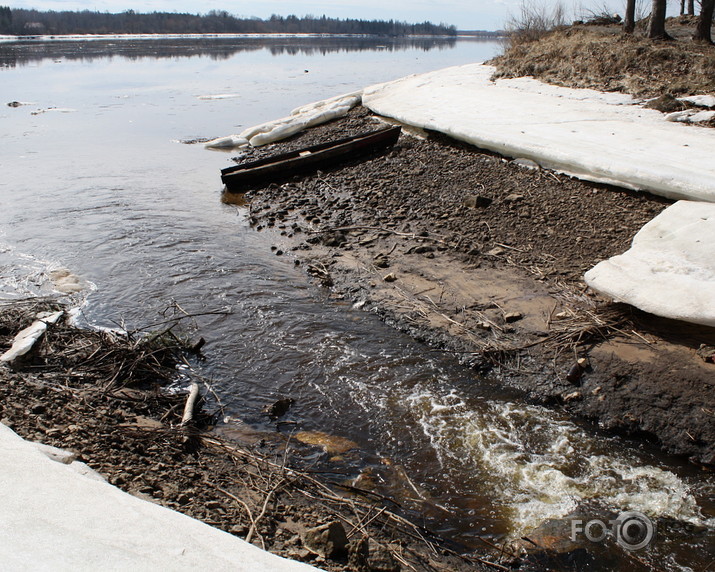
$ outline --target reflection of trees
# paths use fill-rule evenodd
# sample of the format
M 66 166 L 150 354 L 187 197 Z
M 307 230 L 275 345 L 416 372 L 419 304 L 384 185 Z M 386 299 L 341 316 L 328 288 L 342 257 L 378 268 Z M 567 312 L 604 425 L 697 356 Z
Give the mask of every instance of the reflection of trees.
M 13 67 L 47 59 L 59 59 L 86 62 L 117 56 L 132 60 L 174 58 L 206 57 L 218 61 L 227 59 L 238 53 L 266 49 L 273 55 L 323 55 L 338 52 L 379 51 L 393 52 L 411 49 L 419 49 L 424 51 L 450 49 L 454 47 L 457 41 L 481 41 L 477 40 L 459 40 L 452 38 L 421 38 L 399 39 L 346 37 L 285 38 L 204 38 L 132 40 L 50 41 L 28 41 L 0 44 L 0 67 Z

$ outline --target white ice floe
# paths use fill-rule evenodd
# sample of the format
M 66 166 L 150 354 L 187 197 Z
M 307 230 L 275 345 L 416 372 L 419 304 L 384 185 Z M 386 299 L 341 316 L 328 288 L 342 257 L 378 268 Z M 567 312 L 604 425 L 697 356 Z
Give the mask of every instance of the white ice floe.
M 248 128 L 238 135 L 231 135 L 215 139 L 206 143 L 205 148 L 231 148 L 245 145 L 258 146 L 264 145 L 287 138 L 305 129 L 343 116 L 361 101 L 361 92 L 354 92 L 303 106 L 293 110 L 289 116 Z
M 239 135 L 233 134 L 227 136 L 216 138 L 205 143 L 204 146 L 209 149 L 231 149 L 246 146 L 249 144 L 248 139 Z
M 690 96 L 679 98 L 679 100 L 685 102 L 690 103 L 698 107 L 715 108 L 715 95 L 693 95 L 695 96 Z
M 5 352 L 0 357 L 0 362 L 5 362 L 10 363 L 14 361 L 18 358 L 27 354 L 34 346 L 37 341 L 45 332 L 49 324 L 55 324 L 63 315 L 63 311 L 55 312 L 44 312 L 37 315 L 37 320 L 33 322 L 30 326 L 20 331 L 15 337 L 11 348 Z
M 106 482 L 84 464 L 49 452 L 25 441 L 4 425 L 0 424 L 0 477 L 0 558 L 3 570 L 233 570 L 240 572 L 263 570 L 306 572 L 316 570 L 307 564 L 291 561 L 269 553 L 230 534 L 156 504 L 125 493 Z
M 709 121 L 715 118 L 715 111 L 705 110 L 690 109 L 681 111 L 669 113 L 664 117 L 667 121 L 687 123 L 700 123 Z
M 633 239 L 631 248 L 627 252 L 600 263 L 585 274 L 585 280 L 591 288 L 617 301 L 624 301 L 648 312 L 661 316 L 715 327 L 715 227 L 715 203 L 680 201 L 668 208 L 642 228 Z
M 203 95 L 197 96 L 197 99 L 202 100 L 216 100 L 231 99 L 240 97 L 240 94 L 227 93 L 229 94 L 213 94 Z
M 660 112 L 642 108 L 637 101 L 626 95 L 550 86 L 530 78 L 491 80 L 495 67 L 479 64 L 469 64 L 405 78 L 364 89 L 363 104 L 377 114 L 388 116 L 408 124 L 443 132 L 457 139 L 513 157 L 531 159 L 543 166 L 588 180 L 604 182 L 628 188 L 647 190 L 670 198 L 715 201 L 715 163 L 712 159 L 712 151 L 715 147 L 715 130 L 695 129 L 665 120 Z
M 31 115 L 39 115 L 50 112 L 68 113 L 72 113 L 77 111 L 76 109 L 68 108 L 48 107 L 50 108 L 39 109 L 35 111 L 31 112 Z

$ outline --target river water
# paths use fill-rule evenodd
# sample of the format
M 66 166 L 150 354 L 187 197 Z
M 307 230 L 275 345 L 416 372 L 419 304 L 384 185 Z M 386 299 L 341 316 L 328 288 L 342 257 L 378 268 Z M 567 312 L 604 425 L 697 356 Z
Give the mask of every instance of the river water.
M 410 74 L 488 59 L 500 49 L 496 43 L 472 41 L 383 42 L 328 39 L 242 39 L 0 43 L 0 173 L 0 297 L 19 297 L 52 291 L 51 271 L 66 268 L 83 279 L 82 320 L 95 326 L 139 328 L 161 321 L 172 304 L 196 315 L 196 330 L 207 339 L 206 361 L 196 366 L 213 384 L 230 417 L 258 430 L 272 427 L 259 408 L 281 396 L 297 400 L 286 418 L 301 429 L 324 432 L 356 441 L 360 451 L 343 461 L 342 472 L 370 476 L 428 524 L 467 546 L 479 546 L 478 535 L 497 541 L 522 534 L 546 519 L 563 517 L 580 505 L 600 504 L 614 511 L 637 510 L 657 519 L 663 529 L 641 556 L 667 569 L 701 569 L 713 559 L 715 508 L 713 478 L 676 460 L 572 422 L 558 413 L 523 401 L 490 384 L 442 353 L 433 352 L 311 284 L 289 256 L 277 256 L 270 250 L 277 237 L 249 228 L 246 207 L 222 203 L 219 169 L 229 164 L 231 155 L 186 142 L 240 132 L 244 127 L 286 115 L 293 107 Z M 697 533 L 683 533 L 682 522 L 696 525 Z

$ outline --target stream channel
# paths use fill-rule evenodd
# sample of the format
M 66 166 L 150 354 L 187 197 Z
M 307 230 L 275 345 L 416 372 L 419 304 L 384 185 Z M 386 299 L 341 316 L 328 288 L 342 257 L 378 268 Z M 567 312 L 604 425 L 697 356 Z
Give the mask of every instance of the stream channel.
M 410 74 L 488 59 L 500 49 L 498 43 L 469 40 L 376 41 L 361 39 L 196 39 L 143 41 L 33 42 L 0 44 L 0 206 L 0 297 L 11 298 L 52 292 L 52 270 L 67 269 L 87 283 L 81 297 L 83 322 L 97 326 L 139 328 L 162 320 L 163 311 L 175 302 L 189 313 L 229 311 L 197 318 L 198 332 L 208 340 L 199 373 L 210 379 L 226 407 L 228 435 L 233 423 L 263 431 L 276 427 L 259 410 L 281 396 L 296 399 L 285 419 L 301 429 L 349 438 L 359 446 L 342 461 L 341 475 L 382 480 L 384 492 L 404 501 L 416 517 L 465 546 L 479 547 L 478 535 L 497 541 L 524 534 L 548 518 L 562 518 L 579 506 L 641 511 L 658 522 L 658 537 L 642 554 L 660 568 L 703 570 L 715 557 L 715 482 L 712 475 L 638 444 L 571 421 L 558 412 L 531 404 L 484 380 L 449 357 L 416 342 L 311 283 L 289 255 L 275 256 L 270 232 L 257 233 L 248 226 L 246 207 L 221 203 L 220 168 L 230 165 L 230 155 L 187 142 L 237 133 L 249 126 L 286 115 L 297 106 Z

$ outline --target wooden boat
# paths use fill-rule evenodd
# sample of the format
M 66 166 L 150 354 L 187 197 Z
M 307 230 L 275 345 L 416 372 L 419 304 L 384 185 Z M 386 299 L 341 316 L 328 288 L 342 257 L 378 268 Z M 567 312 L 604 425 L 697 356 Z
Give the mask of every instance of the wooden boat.
M 228 192 L 244 192 L 253 187 L 283 180 L 295 175 L 313 172 L 321 168 L 328 168 L 337 164 L 382 151 L 396 142 L 401 132 L 401 126 L 394 126 L 316 145 L 297 150 L 226 168 L 221 170 L 221 178 Z

